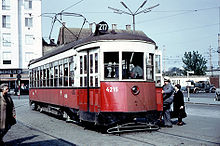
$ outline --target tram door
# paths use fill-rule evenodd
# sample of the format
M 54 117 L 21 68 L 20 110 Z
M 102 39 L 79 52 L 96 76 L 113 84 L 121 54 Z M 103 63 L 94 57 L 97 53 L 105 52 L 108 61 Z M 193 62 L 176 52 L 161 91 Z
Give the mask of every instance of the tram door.
M 91 112 L 94 112 L 98 110 L 99 109 L 100 101 L 99 95 L 100 89 L 97 87 L 101 86 L 99 84 L 99 57 L 98 48 L 94 48 L 96 49 L 93 49 L 81 52 L 79 56 L 80 62 L 79 67 L 80 65 L 79 75 L 80 83 L 80 87 L 82 87 L 79 92 L 79 106 L 80 110 Z

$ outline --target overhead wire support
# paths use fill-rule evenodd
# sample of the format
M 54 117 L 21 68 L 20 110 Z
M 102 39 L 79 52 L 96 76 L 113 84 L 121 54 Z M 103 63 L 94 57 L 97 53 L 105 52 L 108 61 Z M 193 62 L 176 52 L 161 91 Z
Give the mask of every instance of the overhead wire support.
M 147 13 L 149 12 L 154 8 L 160 5 L 158 4 L 153 6 L 145 9 L 141 11 L 138 11 L 142 8 L 144 8 L 142 7 L 146 4 L 147 0 L 145 0 L 138 8 L 135 12 L 132 12 L 130 8 L 123 2 L 122 1 L 120 2 L 123 6 L 124 7 L 130 12 L 127 12 L 116 8 L 108 7 L 108 8 L 114 11 L 114 13 L 120 14 L 124 14 L 131 15 L 133 20 L 133 31 L 135 31 L 135 16 L 142 13 Z

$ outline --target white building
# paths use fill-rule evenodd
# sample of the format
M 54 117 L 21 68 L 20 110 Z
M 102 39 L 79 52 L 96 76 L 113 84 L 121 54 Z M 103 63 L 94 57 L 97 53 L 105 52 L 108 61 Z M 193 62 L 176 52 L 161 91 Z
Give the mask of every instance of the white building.
M 21 74 L 22 78 L 21 79 L 21 83 L 26 84 L 28 83 L 28 64 L 31 59 L 37 58 L 42 56 L 42 44 L 41 21 L 41 0 L 0 0 L 0 59 L 0 83 L 4 82 L 9 83 L 11 88 L 13 88 L 16 86 L 17 74 Z

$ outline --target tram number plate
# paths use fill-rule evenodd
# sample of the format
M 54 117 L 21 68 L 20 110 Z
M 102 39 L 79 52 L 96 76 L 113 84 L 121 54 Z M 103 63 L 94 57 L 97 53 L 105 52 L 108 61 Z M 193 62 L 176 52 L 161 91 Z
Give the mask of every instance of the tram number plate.
M 109 92 L 118 92 L 118 90 L 119 92 L 118 87 L 106 87 L 106 91 Z

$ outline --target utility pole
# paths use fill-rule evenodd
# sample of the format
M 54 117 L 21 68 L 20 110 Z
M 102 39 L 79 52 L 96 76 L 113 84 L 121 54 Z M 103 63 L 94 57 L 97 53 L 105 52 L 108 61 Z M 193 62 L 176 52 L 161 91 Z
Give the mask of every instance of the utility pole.
M 114 10 L 114 13 L 121 14 L 125 14 L 130 15 L 132 16 L 133 26 L 133 31 L 135 31 L 135 16 L 142 13 L 147 13 L 149 12 L 154 8 L 160 5 L 158 4 L 153 6 L 145 9 L 141 11 L 138 11 L 146 4 L 147 0 L 146 0 L 141 4 L 143 5 L 140 5 L 138 9 L 134 12 L 131 11 L 124 2 L 121 1 L 120 3 L 124 6 L 122 7 L 125 7 L 129 12 L 124 11 L 116 8 L 108 7 L 109 9 Z
M 220 68 L 220 6 L 219 9 L 219 27 L 218 40 L 218 52 L 217 50 L 218 54 L 218 68 Z
M 213 76 L 213 71 L 212 58 L 212 51 L 211 44 L 209 50 L 209 54 L 210 66 L 211 76 Z

